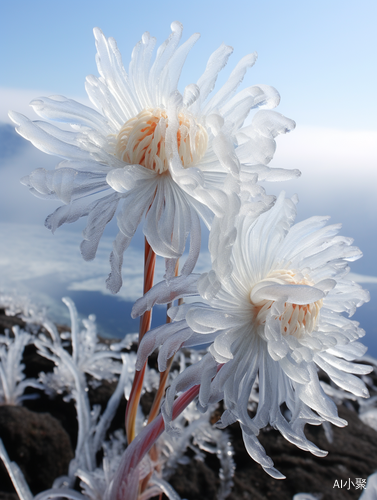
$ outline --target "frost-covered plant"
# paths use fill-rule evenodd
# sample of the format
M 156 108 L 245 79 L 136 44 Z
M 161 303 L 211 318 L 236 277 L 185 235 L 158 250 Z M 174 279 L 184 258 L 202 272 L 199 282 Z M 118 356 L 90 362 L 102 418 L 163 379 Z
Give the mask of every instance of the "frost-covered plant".
M 10 460 L 6 450 L 3 443 L 0 438 L 0 457 L 10 477 L 18 495 L 21 500 L 32 500 L 33 497 L 22 472 L 18 465 Z
M 71 358 L 74 365 L 80 373 L 92 375 L 94 380 L 104 380 L 113 381 L 115 374 L 119 374 L 121 370 L 121 365 L 113 359 L 120 359 L 120 354 L 110 349 L 105 344 L 100 342 L 96 330 L 95 316 L 91 315 L 82 321 L 84 328 L 80 329 L 77 311 L 75 306 L 72 300 L 66 297 L 62 299 L 69 309 L 71 321 L 71 332 L 66 332 L 62 334 L 64 340 L 69 339 L 72 350 Z M 59 357 L 68 355 L 63 343 L 60 340 L 53 342 L 47 337 L 40 335 L 36 343 L 40 354 L 52 360 L 56 364 L 53 374 L 41 374 L 40 380 L 45 384 L 47 389 L 55 390 L 60 393 L 64 391 L 67 392 L 68 398 L 71 390 L 75 385 L 74 372 L 63 362 L 59 362 Z
M 39 331 L 42 326 L 54 340 L 59 341 L 59 334 L 53 321 L 49 318 L 45 308 L 41 307 L 33 302 L 30 297 L 21 295 L 14 293 L 8 293 L 1 291 L 0 294 L 0 307 L 4 309 L 7 316 L 16 316 L 23 320 L 27 325 L 31 333 L 35 333 Z
M 22 362 L 24 349 L 28 344 L 32 342 L 32 336 L 26 331 L 21 329 L 17 326 L 12 327 L 13 336 L 11 336 L 9 331 L 4 335 L 0 335 L 0 404 L 13 405 L 19 405 L 26 399 L 34 398 L 35 394 L 24 394 L 25 388 L 30 387 L 41 389 L 42 385 L 38 383 L 36 379 L 31 378 L 27 378 L 23 371 L 25 366 Z
M 178 464 L 189 464 L 190 460 L 185 453 L 188 448 L 194 452 L 194 459 L 203 461 L 205 457 L 204 452 L 215 454 L 218 458 L 221 465 L 219 473 L 220 487 L 217 496 L 218 500 L 225 500 L 231 491 L 235 466 L 233 459 L 233 448 L 231 444 L 229 435 L 226 431 L 222 431 L 213 426 L 209 421 L 212 413 L 216 409 L 216 405 L 211 408 L 208 413 L 202 415 L 196 411 L 196 405 L 192 402 L 186 409 L 175 421 L 175 433 L 164 433 L 159 441 L 164 463 L 163 468 L 163 477 L 169 479 L 176 469 Z
M 99 418 L 99 406 L 90 410 L 90 406 L 83 396 L 81 386 L 86 384 L 83 392 L 87 394 L 88 390 L 87 381 L 82 372 L 86 364 L 80 362 L 80 356 L 73 362 L 73 348 L 71 356 L 68 352 L 72 347 L 73 331 L 77 336 L 78 344 L 87 343 L 80 351 L 84 358 L 89 363 L 88 352 L 94 355 L 99 350 L 89 343 L 98 344 L 94 335 L 88 335 L 88 326 L 91 333 L 95 329 L 94 318 L 83 322 L 85 328 L 80 330 L 76 310 L 72 301 L 63 299 L 70 309 L 72 325 L 72 336 L 62 332 L 65 342 L 55 342 L 47 338 L 42 334 L 36 342 L 39 352 L 55 362 L 59 366 L 64 364 L 67 369 L 54 374 L 50 379 L 46 376 L 40 377 L 44 382 L 49 381 L 51 394 L 51 379 L 55 378 L 53 385 L 57 392 L 70 392 L 76 404 L 78 415 L 78 443 L 74 459 L 71 463 L 68 477 L 63 476 L 56 479 L 52 488 L 37 495 L 38 500 L 56 497 L 97 500 L 104 500 L 113 478 L 119 466 L 126 444 L 125 432 L 119 429 L 105 441 L 106 431 L 113 415 L 113 410 L 119 402 L 119 395 L 123 393 L 134 368 L 132 364 L 137 356 L 132 352 L 122 352 L 123 368 L 116 390 L 111 398 L 103 415 Z M 216 454 L 221 462 L 219 499 L 225 498 L 231 486 L 234 469 L 233 454 L 228 435 L 212 427 L 209 423 L 209 414 L 202 416 L 195 411 L 195 407 L 191 404 L 176 421 L 176 428 L 181 431 L 172 435 L 162 435 L 156 444 L 156 451 L 153 455 L 144 457 L 139 470 L 138 480 L 144 481 L 146 485 L 139 499 L 146 500 L 164 492 L 171 500 L 176 500 L 180 498 L 167 481 L 179 464 L 186 464 L 191 460 L 184 454 L 189 448 L 194 454 L 194 459 L 203 461 L 203 451 Z M 22 500 L 32 500 L 32 495 L 19 468 L 9 460 L 5 449 L 0 442 L 0 457 L 6 466 L 17 492 Z M 149 369 L 146 377 L 147 389 L 156 389 L 157 371 Z M 179 370 L 182 371 L 187 364 L 200 357 L 200 353 L 193 353 L 187 360 L 184 355 L 180 356 Z M 139 410 L 136 429 L 142 430 L 145 417 Z M 71 488 L 75 477 L 79 478 L 81 493 Z M 123 341 L 114 345 L 117 353 L 129 342 Z M 101 463 L 97 463 L 96 452 L 103 448 L 103 458 Z M 97 376 L 108 377 L 108 370 L 99 370 Z M 84 436 L 88 443 L 87 447 L 80 445 L 80 436 Z M 116 376 L 119 370 L 115 369 L 112 374 Z
M 69 477 L 58 479 L 63 484 L 72 484 L 77 470 L 92 471 L 96 468 L 96 454 L 101 448 L 107 431 L 122 397 L 130 375 L 130 359 L 100 342 L 96 332 L 95 317 L 91 316 L 83 322 L 84 328 L 80 329 L 76 307 L 70 298 L 62 299 L 69 309 L 71 318 L 70 354 L 60 341 L 53 340 L 42 335 L 34 342 L 40 355 L 54 362 L 55 368 L 52 374 L 41 373 L 39 379 L 48 393 L 65 393 L 65 401 L 73 399 L 77 410 L 78 426 L 78 436 L 74 460 L 70 463 Z M 114 381 L 116 376 L 120 374 L 117 386 L 105 409 L 104 413 L 100 416 L 100 406 L 95 406 L 92 410 L 88 396 L 88 382 L 85 374 L 91 375 L 97 381 L 105 380 Z M 118 363 L 121 357 L 122 363 Z

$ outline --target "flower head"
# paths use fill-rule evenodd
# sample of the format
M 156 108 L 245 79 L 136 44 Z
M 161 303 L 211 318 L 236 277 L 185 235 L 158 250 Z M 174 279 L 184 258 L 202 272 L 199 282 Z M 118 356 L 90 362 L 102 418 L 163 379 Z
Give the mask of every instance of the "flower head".
M 164 411 L 168 421 L 175 392 L 200 384 L 199 405 L 204 408 L 209 404 L 223 399 L 226 409 L 218 425 L 225 426 L 239 420 L 248 452 L 271 476 L 282 478 L 256 438 L 260 430 L 269 424 L 280 431 L 284 437 L 301 448 L 320 456 L 327 454 L 306 439 L 303 429 L 306 422 L 317 425 L 326 420 L 341 427 L 347 423 L 338 416 L 336 406 L 324 392 L 319 382 L 317 371 L 319 366 L 340 387 L 360 397 L 368 397 L 368 392 L 363 382 L 352 374 L 369 374 L 371 367 L 350 362 L 365 353 L 366 348 L 357 340 L 365 334 L 358 324 L 342 314 L 352 315 L 357 307 L 369 300 L 369 294 L 358 285 L 346 279 L 348 263 L 362 256 L 358 248 L 351 246 L 353 240 L 337 235 L 341 225 L 326 225 L 327 217 L 314 217 L 293 225 L 296 212 L 295 202 L 281 195 L 272 209 L 255 218 L 242 207 L 240 213 L 232 217 L 234 234 L 231 239 L 231 221 L 220 220 L 212 228 L 210 238 L 212 270 L 196 279 L 196 287 L 205 303 L 188 304 L 172 309 L 170 314 L 176 321 L 166 327 L 147 333 L 140 346 L 139 358 L 149 354 L 154 342 L 162 344 L 159 356 L 160 367 L 180 347 L 211 342 L 208 354 L 197 364 L 187 369 L 174 380 L 167 396 Z M 248 411 L 250 397 L 257 385 L 259 401 L 255 415 L 251 417 Z M 186 283 L 186 290 L 192 293 L 193 283 Z M 147 297 L 135 305 L 146 307 Z
M 115 214 L 120 200 L 123 204 L 118 217 L 119 232 L 115 240 L 111 261 L 112 270 L 107 286 L 115 293 L 122 284 L 121 271 L 123 255 L 144 215 L 144 233 L 154 251 L 165 258 L 176 259 L 182 255 L 189 233 L 191 252 L 184 273 L 189 274 L 196 261 L 200 245 L 200 228 L 198 213 L 209 226 L 213 215 L 222 213 L 224 198 L 221 188 L 227 174 L 239 176 L 245 184 L 255 185 L 255 179 L 279 180 L 296 176 L 300 172 L 267 168 L 275 149 L 275 136 L 293 129 L 294 122 L 271 110 L 279 101 L 277 90 L 265 85 L 253 86 L 235 93 L 247 70 L 256 60 L 256 53 L 244 57 L 237 65 L 224 85 L 210 98 L 219 72 L 226 64 L 233 49 L 223 44 L 210 56 L 206 69 L 196 84 L 187 84 L 182 95 L 176 88 L 187 55 L 200 36 L 196 33 L 181 45 L 182 25 L 174 21 L 171 36 L 158 48 L 156 58 L 151 62 L 156 40 L 146 33 L 134 48 L 128 72 L 124 68 L 116 42 L 111 38 L 107 39 L 99 29 L 94 30 L 97 49 L 96 61 L 100 77 L 87 76 L 86 90 L 97 111 L 72 100 L 58 96 L 38 98 L 30 103 L 38 115 L 45 119 L 67 123 L 72 127 L 68 132 L 42 120 L 33 122 L 14 112 L 10 113 L 19 133 L 44 152 L 64 158 L 54 171 L 37 170 L 22 180 L 36 196 L 63 200 L 64 204 L 46 219 L 46 226 L 53 231 L 64 223 L 73 222 L 86 215 L 88 219 L 81 248 L 85 260 L 93 259 L 105 227 Z M 267 108 L 257 112 L 249 126 L 244 123 L 250 111 L 259 108 Z

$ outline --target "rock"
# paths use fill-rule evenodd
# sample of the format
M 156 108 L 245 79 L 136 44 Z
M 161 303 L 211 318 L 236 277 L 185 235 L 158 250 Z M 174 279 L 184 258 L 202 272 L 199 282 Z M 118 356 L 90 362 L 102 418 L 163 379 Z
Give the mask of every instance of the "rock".
M 11 330 L 13 326 L 20 326 L 18 327 L 23 328 L 27 325 L 26 324 L 24 320 L 17 316 L 8 316 L 4 308 L 0 306 L 0 333 L 4 334 L 5 329 Z
M 56 419 L 47 413 L 35 413 L 23 407 L 17 406 L 5 406 L 0 406 L 0 435 L 11 461 L 15 461 L 20 467 L 31 490 L 34 495 L 51 487 L 54 480 L 61 475 L 67 474 L 69 462 L 74 456 L 69 436 Z M 9 478 L 3 467 L 0 471 L 0 479 L 1 489 L 6 492 L 12 491 L 9 487 Z M 8 484 L 7 489 L 2 485 Z
M 182 498 L 189 500 L 196 500 L 200 499 L 211 500 L 217 500 L 217 493 L 219 482 L 218 473 L 213 471 L 206 463 L 194 459 L 189 465 L 185 466 L 179 465 L 173 477 L 169 479 L 169 482 L 180 496 Z
M 0 491 L 0 500 L 19 500 L 17 493 L 8 493 Z M 1 471 L 0 473 L 1 475 Z

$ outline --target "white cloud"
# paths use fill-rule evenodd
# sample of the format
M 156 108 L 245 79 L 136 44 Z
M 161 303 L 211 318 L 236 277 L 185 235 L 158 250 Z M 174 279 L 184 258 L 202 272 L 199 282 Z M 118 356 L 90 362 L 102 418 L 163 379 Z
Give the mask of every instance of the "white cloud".
M 351 272 L 347 277 L 347 278 L 358 283 L 362 283 L 377 284 L 377 276 L 372 276 L 354 273 Z
M 298 168 L 303 174 L 297 181 L 285 183 L 286 189 L 291 190 L 293 185 L 297 190 L 301 200 L 303 193 L 312 192 L 313 188 L 318 192 L 327 192 L 332 191 L 332 196 L 336 197 L 340 194 L 340 190 L 346 189 L 352 191 L 357 195 L 357 190 L 369 193 L 374 192 L 377 181 L 377 131 L 343 130 L 309 127 L 296 127 L 298 128 L 285 136 L 277 137 L 277 149 L 271 166 L 287 168 Z M 279 187 L 284 185 L 279 182 Z
M 283 189 L 289 197 L 297 192 L 300 202 L 297 208 L 298 214 L 297 221 L 316 215 L 331 216 L 330 223 L 342 223 L 341 234 L 355 239 L 355 245 L 361 248 L 365 256 L 357 264 L 358 272 L 368 275 L 377 275 L 377 262 L 375 258 L 377 251 L 377 239 L 376 226 L 377 204 L 376 188 L 377 184 L 377 131 L 357 131 L 324 129 L 305 127 L 299 127 L 288 135 L 277 138 L 277 150 L 271 166 L 287 168 L 299 168 L 303 175 L 295 180 L 283 183 L 263 183 L 267 193 L 276 195 Z
M 87 279 L 94 276 L 101 276 L 106 279 L 109 269 L 108 259 L 112 248 L 112 239 L 104 238 L 100 246 L 96 260 L 92 262 L 85 262 L 80 255 L 79 246 L 81 239 L 79 234 L 65 230 L 57 231 L 54 235 L 42 226 L 15 224 L 0 223 L 0 250 L 2 269 L 2 280 L 6 279 L 13 282 L 25 281 L 43 277 L 53 274 L 57 276 L 61 282 L 66 283 Z M 129 259 L 133 260 L 134 255 L 131 248 Z
M 288 163 L 294 168 L 300 168 L 304 175 L 315 166 L 313 173 L 318 175 L 335 176 L 340 180 L 351 175 L 358 179 L 361 172 L 371 174 L 377 179 L 376 165 L 377 161 L 377 130 L 340 130 L 327 128 L 309 127 L 298 127 L 287 135 L 277 139 L 277 150 L 275 158 L 284 163 L 285 168 Z

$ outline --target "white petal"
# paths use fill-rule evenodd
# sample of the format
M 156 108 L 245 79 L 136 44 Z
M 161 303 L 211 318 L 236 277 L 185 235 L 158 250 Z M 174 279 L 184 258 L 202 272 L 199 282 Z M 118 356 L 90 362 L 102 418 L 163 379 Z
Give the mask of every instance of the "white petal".
M 340 427 L 344 427 L 347 423 L 344 419 L 338 418 L 337 409 L 333 401 L 325 395 L 319 383 L 318 376 L 313 364 L 308 364 L 308 370 L 310 374 L 310 382 L 304 384 L 300 384 L 295 387 L 297 394 L 301 400 L 314 410 L 318 412 L 318 414 L 330 422 Z
M 150 37 L 149 33 L 145 32 L 142 37 L 141 41 L 137 43 L 133 50 L 131 60 L 129 66 L 129 76 L 133 89 L 139 100 L 142 107 L 145 108 L 150 106 L 152 102 L 152 98 L 149 86 L 149 78 L 150 64 L 156 41 L 155 37 Z
M 33 122 L 24 116 L 18 113 L 10 112 L 9 115 L 12 120 L 17 124 L 16 131 L 26 139 L 30 141 L 36 147 L 45 153 L 69 159 L 74 159 L 85 160 L 90 159 L 89 153 L 76 146 L 58 139 L 49 133 L 45 132 L 39 125 L 38 122 Z M 50 131 L 55 129 L 56 133 L 61 133 L 60 129 L 55 128 L 51 124 L 49 127 Z
M 166 340 L 173 336 L 178 332 L 184 332 L 189 331 L 186 324 L 184 320 L 181 321 L 163 325 L 157 328 L 151 330 L 146 333 L 143 337 L 140 343 L 137 354 L 136 369 L 140 371 L 149 356 L 155 349 L 161 345 L 163 345 Z
M 307 371 L 304 367 L 301 367 L 297 364 L 290 361 L 287 356 L 278 361 L 280 365 L 285 374 L 292 380 L 296 382 L 297 384 L 301 385 L 306 384 L 310 381 L 310 377 Z
M 269 285 L 267 281 L 254 287 L 250 295 L 250 298 L 255 304 L 263 300 L 283 301 L 294 304 L 303 305 L 313 303 L 323 298 L 325 295 L 322 290 L 319 289 L 312 286 L 302 285 L 283 285 L 273 284 Z M 267 286 L 264 286 L 266 282 Z
M 83 237 L 84 239 L 80 246 L 81 252 L 85 260 L 94 260 L 100 239 L 106 226 L 112 219 L 118 206 L 119 196 L 114 194 L 95 202 L 89 206 L 89 212 L 87 225 L 83 232 Z
M 110 127 L 106 119 L 99 113 L 93 109 L 80 103 L 62 96 L 51 96 L 50 98 L 42 97 L 33 100 L 30 104 L 36 113 L 43 118 L 70 124 L 82 125 L 99 130 L 106 134 L 114 133 L 116 131 L 111 127 Z
M 102 108 L 105 115 L 110 118 L 117 117 L 117 121 L 120 126 L 130 118 L 137 115 L 141 108 L 129 84 L 127 75 L 124 69 L 119 51 L 116 44 L 115 40 L 111 38 L 107 40 L 99 28 L 93 30 L 95 38 L 97 50 L 96 59 L 98 70 L 106 85 L 102 85 L 100 81 L 94 78 L 88 79 L 89 87 L 87 89 L 90 98 L 94 97 L 94 104 Z M 96 94 L 95 89 L 98 90 Z
M 225 66 L 229 57 L 233 51 L 233 48 L 222 44 L 210 57 L 207 63 L 206 69 L 202 76 L 198 80 L 197 84 L 200 90 L 200 99 L 195 102 L 192 107 L 192 112 L 197 113 L 200 109 L 199 107 L 206 99 L 211 91 L 213 90 L 218 74 Z
M 273 462 L 270 457 L 267 456 L 265 451 L 263 447 L 258 440 L 254 434 L 247 432 L 245 426 L 241 426 L 243 437 L 244 443 L 247 451 L 252 458 L 258 463 L 262 466 L 265 472 L 276 479 L 282 479 L 286 478 L 278 470 L 273 467 Z
M 200 91 L 199 87 L 195 84 L 190 84 L 185 87 L 183 97 L 183 106 L 185 107 L 189 107 L 198 99 L 200 95 Z
M 161 97 L 163 90 L 158 84 L 161 78 L 161 75 L 166 66 L 173 55 L 181 39 L 183 27 L 181 23 L 176 21 L 171 24 L 172 32 L 167 40 L 158 48 L 156 58 L 149 73 L 149 87 L 154 90 L 152 97 L 154 103 L 157 105 L 161 103 Z
M 183 44 L 174 52 L 169 61 L 164 67 L 158 82 L 159 88 L 159 102 L 167 105 L 167 99 L 170 95 L 170 94 L 176 90 L 182 69 L 187 56 L 193 46 L 200 37 L 200 33 L 195 33 Z
M 184 328 L 178 332 L 173 335 L 171 335 L 165 341 L 161 347 L 158 357 L 158 363 L 159 371 L 162 372 L 167 369 L 167 363 L 170 358 L 176 354 L 176 353 L 181 347 L 184 342 L 191 338 L 193 331 L 189 328 Z
M 351 392 L 357 396 L 362 397 L 369 397 L 369 393 L 367 388 L 362 380 L 355 376 L 345 372 L 343 365 L 343 369 L 338 369 L 335 363 L 333 364 L 328 363 L 321 354 L 319 354 L 314 356 L 314 360 L 316 364 L 326 372 L 329 376 L 338 386 L 347 391 Z M 369 369 L 368 373 L 371 371 Z
M 135 187 L 138 183 L 147 182 L 155 182 L 157 177 L 155 173 L 149 170 L 144 167 L 136 165 L 130 165 L 123 168 L 112 169 L 107 175 L 106 180 L 109 185 L 116 191 L 120 193 L 125 193 Z
M 235 92 L 237 88 L 242 81 L 246 73 L 247 69 L 251 67 L 255 64 L 257 57 L 257 53 L 255 52 L 242 58 L 232 72 L 227 81 L 219 91 L 212 98 L 204 108 L 203 113 L 208 114 L 222 106 L 230 99 Z
M 163 281 L 153 286 L 149 291 L 136 301 L 132 309 L 131 316 L 134 318 L 141 315 L 146 311 L 151 309 L 156 304 L 166 304 L 179 298 L 197 294 L 197 285 L 198 275 L 194 274 L 190 274 L 189 276 L 181 276 L 173 278 L 168 281 Z
M 193 330 L 199 333 L 211 333 L 217 330 L 222 330 L 235 325 L 238 323 L 237 318 L 233 315 L 217 309 L 199 307 L 192 307 L 186 315 L 187 322 Z

